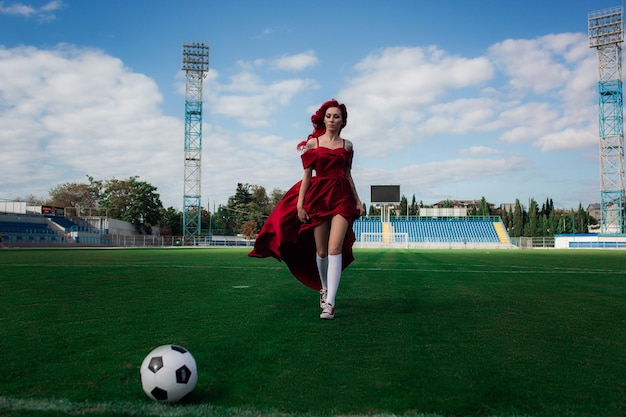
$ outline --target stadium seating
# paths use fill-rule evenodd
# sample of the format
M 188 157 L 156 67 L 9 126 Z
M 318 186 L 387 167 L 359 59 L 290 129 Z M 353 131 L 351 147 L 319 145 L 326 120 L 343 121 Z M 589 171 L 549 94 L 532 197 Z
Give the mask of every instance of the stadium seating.
M 56 232 L 51 230 L 43 217 L 13 216 L 9 215 L 0 217 L 0 235 L 2 235 L 2 242 L 7 243 L 46 243 L 62 241 L 64 239 L 58 236 Z
M 52 222 L 56 224 L 62 228 L 67 232 L 74 231 L 88 231 L 87 228 L 78 225 L 74 222 L 66 217 L 58 216 L 49 217 Z
M 112 246 L 112 239 L 93 229 L 85 226 L 81 226 L 69 219 L 58 216 L 37 216 L 6 214 L 0 214 L 0 241 L 2 245 L 17 246 L 54 246 L 60 244 L 65 244 L 89 246 Z
M 354 222 L 353 228 L 358 242 L 363 233 L 383 233 L 385 228 L 390 233 L 407 233 L 409 242 L 445 242 L 468 243 L 496 243 L 509 244 L 508 235 L 499 219 L 487 217 L 452 217 L 450 218 L 426 218 L 402 219 L 393 219 L 384 227 L 379 219 L 359 219 Z

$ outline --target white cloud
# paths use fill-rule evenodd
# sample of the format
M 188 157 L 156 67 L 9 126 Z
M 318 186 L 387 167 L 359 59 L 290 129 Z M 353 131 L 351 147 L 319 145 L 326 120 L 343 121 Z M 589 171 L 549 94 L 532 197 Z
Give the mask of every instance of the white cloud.
M 416 187 L 436 189 L 474 178 L 477 184 L 506 178 L 514 170 L 522 171 L 526 185 L 541 183 L 544 173 L 532 168 L 540 152 L 560 153 L 597 147 L 595 135 L 597 123 L 595 88 L 596 72 L 595 56 L 589 49 L 584 35 L 566 33 L 525 40 L 509 40 L 493 45 L 485 56 L 472 58 L 452 56 L 436 48 L 389 48 L 372 53 L 355 66 L 356 74 L 338 96 L 341 101 L 345 101 L 350 115 L 346 135 L 354 141 L 358 149 L 357 161 L 367 167 L 394 166 L 393 175 L 374 168 L 375 175 L 371 178 L 366 167 L 362 174 L 370 181 L 401 179 L 404 185 L 414 182 Z M 511 158 L 484 159 L 507 153 L 518 155 Z M 420 160 L 418 165 L 403 166 L 402 161 Z M 455 153 L 466 158 L 453 160 L 446 156 Z M 567 172 L 570 167 L 563 167 L 560 172 Z M 410 149 L 408 157 L 400 157 Z M 511 187 L 502 186 L 507 193 Z M 463 187 L 465 193 L 472 187 Z
M 499 104 L 497 101 L 489 98 L 462 98 L 460 99 L 433 105 L 428 107 L 427 119 L 420 126 L 420 130 L 425 135 L 433 136 L 439 134 L 458 134 L 475 131 L 488 130 L 488 125 L 493 119 Z
M 232 75 L 226 83 L 221 83 L 219 77 L 215 74 L 207 79 L 209 87 L 205 89 L 207 98 L 210 104 L 209 111 L 216 115 L 234 119 L 241 125 L 247 128 L 258 128 L 271 126 L 273 122 L 272 117 L 276 111 L 289 105 L 295 96 L 305 91 L 317 88 L 315 81 L 308 78 L 299 78 L 277 79 L 269 81 L 254 69 L 265 66 L 267 62 L 258 59 L 255 63 L 243 62 L 237 63 L 243 70 Z
M 8 15 L 18 15 L 27 17 L 32 15 L 35 13 L 35 9 L 33 7 L 25 5 L 20 3 L 16 3 L 6 6 L 5 7 L 4 2 L 0 2 L 0 13 Z
M 493 76 L 493 71 L 488 60 L 484 57 L 473 59 L 448 55 L 443 51 L 434 47 L 425 48 L 391 47 L 369 55 L 355 66 L 358 75 L 351 80 L 350 84 L 342 93 L 353 99 L 361 98 L 366 101 L 354 100 L 373 107 L 380 105 L 394 105 L 399 106 L 433 102 L 447 90 L 482 84 Z
M 465 183 L 484 180 L 486 178 L 496 176 L 501 178 L 513 172 L 528 169 L 528 164 L 524 159 L 518 156 L 509 158 L 491 159 L 482 158 L 474 159 L 454 159 L 438 162 L 431 162 L 415 167 L 409 168 L 409 172 L 414 171 L 418 175 L 414 177 L 417 182 L 425 186 L 430 185 L 437 185 L 438 183 L 455 182 Z
M 594 147 L 598 147 L 598 135 L 594 129 L 578 129 L 569 127 L 560 131 L 547 134 L 539 138 L 535 143 L 536 146 L 543 151 L 548 151 L 553 152 Z
M 508 39 L 489 48 L 489 54 L 495 65 L 503 69 L 509 80 L 509 85 L 515 90 L 524 94 L 531 92 L 538 94 L 543 94 L 560 89 L 565 86 L 570 78 L 573 66 L 590 54 L 583 54 L 582 48 L 586 47 L 586 38 L 581 34 L 567 34 L 549 35 L 536 39 Z
M 0 49 L 0 120 L 0 175 L 3 179 L 3 198 L 32 194 L 45 197 L 50 188 L 65 182 L 84 182 L 87 174 L 99 179 L 124 178 L 136 175 L 158 187 L 171 200 L 173 193 L 171 183 L 179 184 L 182 172 L 178 156 L 181 141 L 172 139 L 180 137 L 183 128 L 179 120 L 163 116 L 158 107 L 162 99 L 155 82 L 124 67 L 121 61 L 96 50 L 60 46 L 50 50 L 41 50 L 30 47 Z M 24 178 L 28 178 L 28 192 L 24 192 Z
M 225 204 L 228 197 L 232 195 L 238 183 L 259 185 L 267 187 L 269 192 L 276 187 L 286 191 L 296 180 L 301 168 L 294 142 L 275 135 L 264 135 L 251 131 L 237 133 L 219 126 L 209 125 L 204 134 L 205 143 L 210 144 L 205 150 L 203 158 L 203 187 L 205 191 L 203 195 L 211 202 L 217 201 L 217 204 Z
M 276 69 L 285 71 L 298 72 L 314 66 L 319 62 L 313 50 L 310 50 L 305 52 L 293 55 L 285 55 L 272 61 L 271 62 L 271 66 Z
M 357 74 L 338 95 L 341 100 L 351 103 L 349 125 L 351 134 L 367 143 L 367 155 L 383 155 L 402 149 L 407 142 L 413 142 L 431 130 L 436 130 L 438 122 L 434 121 L 429 129 L 421 129 L 421 125 L 433 105 L 452 91 L 464 88 L 480 86 L 493 77 L 493 70 L 488 60 L 484 57 L 471 59 L 447 54 L 443 51 L 434 47 L 423 48 L 391 47 L 369 55 L 355 66 Z
M 55 19 L 57 17 L 52 13 L 65 7 L 63 2 L 59 0 L 53 0 L 40 7 L 35 7 L 19 3 L 10 4 L 5 6 L 4 2 L 0 2 L 0 14 L 21 16 L 27 18 L 36 17 L 41 21 L 50 21 Z
M 136 175 L 158 187 L 164 204 L 180 207 L 183 168 L 182 163 L 183 129 L 182 120 L 165 117 L 159 107 L 162 97 L 154 81 L 125 67 L 121 61 L 100 51 L 62 45 L 48 50 L 26 47 L 8 49 L 0 48 L 0 120 L 0 175 L 4 178 L 0 198 L 10 198 L 33 194 L 45 198 L 50 188 L 65 182 L 84 182 L 87 174 L 99 179 L 124 178 Z M 211 103 L 204 108 L 211 113 L 204 127 L 204 142 L 208 144 L 203 163 L 203 188 L 209 189 L 208 197 L 223 203 L 239 182 L 288 187 L 300 168 L 295 139 L 285 140 L 277 135 L 259 135 L 254 129 L 270 126 L 275 113 L 289 106 L 294 96 L 303 90 L 315 88 L 314 80 L 297 78 L 269 80 L 250 70 L 244 70 L 233 75 L 227 84 L 220 84 L 218 71 L 210 71 L 205 92 Z M 226 128 L 224 117 L 239 122 L 239 128 Z M 183 94 L 183 84 L 177 89 Z
M 353 140 L 357 151 L 354 169 L 360 194 L 367 195 L 368 184 L 402 181 L 404 190 L 434 195 L 459 183 L 463 195 L 486 181 L 502 182 L 511 193 L 510 178 L 541 181 L 542 172 L 534 171 L 540 152 L 556 153 L 596 147 L 595 60 L 580 34 L 561 34 L 530 40 L 510 40 L 494 45 L 485 56 L 471 58 L 452 55 L 435 47 L 391 47 L 373 52 L 354 65 L 354 74 L 343 74 L 337 93 L 324 93 L 348 104 L 349 117 L 345 137 Z M 45 196 L 50 187 L 69 181 L 84 181 L 86 174 L 102 179 L 137 175 L 158 187 L 166 205 L 181 206 L 183 120 L 165 117 L 160 110 L 162 95 L 152 79 L 127 69 L 120 60 L 100 51 L 66 46 L 45 50 L 26 47 L 0 50 L 0 174 L 4 178 L 0 198 L 32 194 Z M 239 182 L 287 189 L 300 178 L 301 168 L 293 137 L 309 134 L 310 99 L 324 81 L 282 72 L 307 70 L 320 65 L 313 51 L 272 59 L 264 57 L 237 63 L 236 72 L 212 69 L 205 80 L 205 106 L 203 184 L 208 199 L 224 204 Z M 184 83 L 177 79 L 179 95 L 184 95 Z M 459 196 L 474 199 L 481 194 Z M 298 133 L 288 133 L 297 124 Z M 27 192 L 24 183 L 24 178 L 29 178 Z M 537 66 L 526 65 L 525 58 Z
M 257 69 L 268 68 L 275 70 L 290 72 L 299 72 L 316 66 L 319 62 L 318 58 L 313 50 L 309 50 L 304 52 L 290 55 L 286 54 L 279 57 L 270 59 L 264 58 L 257 58 L 251 61 L 247 61 L 241 60 L 237 61 L 237 65 L 244 70 L 249 71 L 253 71 Z
M 48 12 L 58 10 L 64 7 L 64 3 L 62 1 L 58 0 L 53 0 L 41 7 L 40 10 L 44 12 Z
M 489 50 L 489 55 L 497 68 L 502 69 L 508 88 L 503 91 L 511 94 L 512 100 L 503 105 L 504 109 L 491 127 L 502 129 L 501 140 L 511 143 L 528 141 L 543 151 L 563 151 L 592 146 L 591 131 L 597 120 L 595 90 L 597 67 L 594 54 L 588 47 L 586 37 L 579 33 L 566 33 L 546 36 L 530 40 L 509 40 L 493 45 Z
M 307 79 L 290 79 L 248 87 L 247 93 L 224 95 L 209 93 L 210 111 L 216 115 L 236 119 L 240 125 L 250 128 L 269 127 L 273 124 L 272 116 L 278 109 L 287 106 L 295 95 L 303 91 L 315 87 L 314 81 Z M 227 85 L 223 91 L 228 92 L 231 88 Z M 221 87 L 217 86 L 215 91 L 221 91 Z
M 512 143 L 526 141 L 533 141 L 549 130 L 550 126 L 554 124 L 560 116 L 559 111 L 548 103 L 543 102 L 530 102 L 521 104 L 501 112 L 498 117 L 498 121 L 495 125 L 501 127 L 504 131 L 500 137 L 503 141 Z
M 503 183 L 510 189 L 510 177 L 519 178 L 519 173 L 532 169 L 532 163 L 521 156 L 513 156 L 508 158 L 458 158 L 441 161 L 434 161 L 408 165 L 396 168 L 371 168 L 367 169 L 357 168 L 353 173 L 356 180 L 363 184 L 401 184 L 401 192 L 409 198 L 415 193 L 419 199 L 439 199 L 449 197 L 452 190 L 458 190 L 462 194 L 457 198 L 478 198 L 487 193 L 488 189 L 485 185 L 486 181 Z M 363 193 L 366 199 L 369 195 L 367 190 Z
M 460 149 L 458 153 L 461 155 L 474 156 L 480 156 L 495 155 L 500 154 L 503 152 L 496 149 L 490 147 L 484 146 L 472 146 L 465 149 Z

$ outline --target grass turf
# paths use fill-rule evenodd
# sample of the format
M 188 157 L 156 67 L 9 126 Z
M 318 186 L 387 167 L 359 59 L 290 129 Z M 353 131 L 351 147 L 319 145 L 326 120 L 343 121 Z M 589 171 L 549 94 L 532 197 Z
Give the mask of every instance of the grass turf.
M 145 409 L 150 402 L 140 388 L 138 368 L 144 356 L 157 345 L 175 343 L 189 348 L 199 365 L 198 388 L 180 405 L 157 406 L 156 410 L 221 415 L 314 415 L 347 414 L 539 416 L 614 416 L 626 414 L 626 253 L 618 251 L 454 251 L 356 250 L 357 260 L 343 274 L 335 321 L 319 320 L 318 294 L 302 286 L 290 275 L 285 265 L 270 259 L 250 259 L 242 249 L 129 249 L 121 250 L 0 250 L 0 415 L 57 415 L 96 413 L 102 415 L 159 414 Z M 65 407 L 38 407 L 43 403 L 70 404 Z

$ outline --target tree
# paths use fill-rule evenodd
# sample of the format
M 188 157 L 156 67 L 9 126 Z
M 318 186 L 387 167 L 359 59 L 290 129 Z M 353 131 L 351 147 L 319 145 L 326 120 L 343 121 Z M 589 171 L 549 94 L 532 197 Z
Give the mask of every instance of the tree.
M 122 180 L 112 179 L 105 182 L 100 206 L 108 211 L 108 216 L 114 218 L 129 222 L 134 225 L 136 230 L 140 233 L 151 234 L 153 225 L 159 224 L 163 207 L 158 193 L 156 193 L 157 188 L 146 182 L 138 181 L 138 177 L 134 176 L 126 180 Z
M 554 206 L 552 200 L 553 199 L 547 198 L 545 203 L 542 206 L 540 213 L 540 215 L 543 215 L 549 218 L 551 213 L 554 211 Z
M 480 216 L 488 216 L 490 215 L 490 211 L 489 204 L 484 196 L 483 196 L 480 201 L 477 214 Z
M 544 237 L 548 236 L 548 227 L 549 227 L 548 223 L 548 219 L 545 215 L 541 215 L 540 217 L 541 221 L 541 236 Z
M 537 203 L 533 198 L 530 201 L 528 213 L 528 220 L 524 226 L 524 236 L 529 237 L 534 237 L 541 236 L 540 227 L 539 213 Z
M 70 182 L 59 185 L 49 191 L 49 199 L 46 204 L 57 207 L 69 208 L 67 207 L 77 208 L 77 215 L 85 214 L 88 209 L 97 209 L 99 205 L 99 201 L 101 193 L 102 181 L 95 181 L 93 177 L 87 176 L 89 180 L 89 184 L 70 183 Z M 96 215 L 101 213 L 92 213 Z
M 517 200 L 516 198 L 514 210 L 512 216 L 512 225 L 511 229 L 509 233 L 511 237 L 518 237 L 522 236 L 523 232 L 524 222 L 524 213 L 521 205 L 518 198 Z
M 408 203 L 407 198 L 403 195 L 402 195 L 400 203 L 400 216 L 406 216 L 408 212 Z
M 263 186 L 251 185 L 251 197 L 252 201 L 256 204 L 256 207 L 264 213 L 266 213 L 270 204 L 270 199 L 267 194 L 266 190 Z
M 558 220 L 556 211 L 552 209 L 549 214 L 547 224 L 548 224 L 547 229 L 547 234 L 548 236 L 552 236 L 558 233 Z
M 283 198 L 286 193 L 277 188 L 273 189 L 271 196 L 268 196 L 266 189 L 262 186 L 238 183 L 234 195 L 229 198 L 226 206 L 221 206 L 213 216 L 213 225 L 216 230 L 221 230 L 226 233 L 243 233 L 243 226 L 250 221 L 254 221 L 256 225 L 255 229 L 260 229 L 268 216 Z M 247 228 L 251 228 L 248 224 Z
M 507 230 L 510 230 L 509 219 L 508 211 L 507 211 L 505 207 L 503 207 L 501 211 L 501 219 L 504 225 Z
M 220 204 L 217 209 L 212 218 L 212 227 L 215 234 L 232 233 L 231 220 L 230 215 L 230 211 L 224 206 Z
M 369 210 L 368 216 L 372 216 L 370 217 L 376 216 L 380 216 L 381 214 L 381 210 L 380 206 L 378 209 L 374 204 L 370 205 Z
M 230 229 L 232 232 L 239 233 L 244 222 L 250 219 L 250 203 L 253 202 L 253 196 L 251 191 L 252 185 L 246 184 L 238 183 L 235 195 L 229 197 L 228 202 L 226 207 L 227 213 L 223 216 L 225 221 L 225 229 Z M 265 192 L 263 188 L 263 193 Z
M 210 229 L 212 225 L 212 215 L 206 208 L 202 207 L 201 207 L 201 220 L 200 218 L 201 226 L 201 233 L 204 231 L 209 231 L 207 232 L 211 234 Z
M 256 222 L 252 220 L 247 220 L 249 221 L 244 222 L 241 228 L 241 232 L 244 238 L 249 239 L 254 239 L 257 235 L 258 233 L 257 224 Z
M 29 196 L 23 197 L 17 196 L 12 200 L 17 201 L 25 202 L 29 205 L 51 205 L 48 200 L 44 198 L 38 197 L 32 194 L 27 195 Z
M 416 202 L 416 198 L 415 194 L 413 194 L 412 198 L 411 207 L 410 205 L 409 215 L 414 216 L 416 216 L 418 213 L 418 207 Z
M 584 210 L 581 203 L 579 203 L 579 206 L 575 215 L 575 232 L 582 233 L 587 233 L 590 220 L 589 214 Z
M 275 187 L 272 191 L 270 198 L 270 204 L 265 214 L 269 215 L 280 201 L 284 198 L 286 192 L 283 191 Z
M 160 231 L 161 235 L 179 236 L 183 234 L 182 229 L 182 212 L 177 210 L 173 207 L 169 207 L 163 210 L 161 214 L 161 218 L 159 223 Z

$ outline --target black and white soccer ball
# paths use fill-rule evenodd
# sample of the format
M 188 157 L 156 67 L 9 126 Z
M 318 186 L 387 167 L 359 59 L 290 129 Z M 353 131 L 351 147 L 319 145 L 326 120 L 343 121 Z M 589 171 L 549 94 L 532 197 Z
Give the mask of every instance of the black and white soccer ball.
M 147 396 L 155 401 L 164 402 L 171 402 L 178 401 L 193 391 L 197 383 L 198 374 L 195 360 L 189 351 L 182 347 L 177 345 L 163 345 L 154 349 L 146 356 L 141 365 L 140 372 L 142 387 Z

